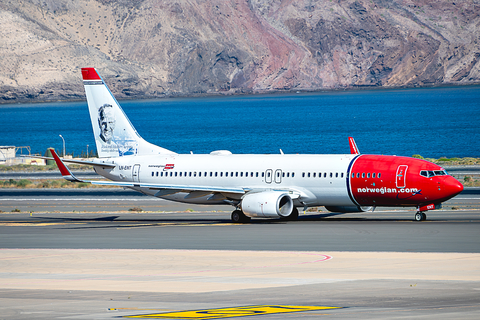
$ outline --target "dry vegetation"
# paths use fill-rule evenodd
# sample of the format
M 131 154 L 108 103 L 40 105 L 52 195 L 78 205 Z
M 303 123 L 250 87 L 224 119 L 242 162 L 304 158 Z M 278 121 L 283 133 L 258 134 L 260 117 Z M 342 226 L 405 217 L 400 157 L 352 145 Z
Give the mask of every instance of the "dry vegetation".
M 24 189 L 33 188 L 40 189 L 44 188 L 48 189 L 53 188 L 121 188 L 119 187 L 109 186 L 105 186 L 93 185 L 89 183 L 85 183 L 71 182 L 66 180 L 60 179 L 37 179 L 33 180 L 23 179 L 9 179 L 7 180 L 0 180 L 0 188 L 26 188 Z

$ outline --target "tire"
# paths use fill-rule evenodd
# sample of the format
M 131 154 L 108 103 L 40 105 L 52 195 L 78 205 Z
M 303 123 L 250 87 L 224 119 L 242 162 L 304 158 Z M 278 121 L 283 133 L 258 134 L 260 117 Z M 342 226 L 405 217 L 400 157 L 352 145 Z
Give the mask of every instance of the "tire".
M 231 215 L 231 218 L 232 222 L 237 223 L 241 223 L 250 222 L 251 218 L 246 216 L 241 210 L 234 210 Z
M 417 212 L 414 217 L 415 221 L 423 221 L 425 216 L 426 219 L 426 215 L 422 212 Z

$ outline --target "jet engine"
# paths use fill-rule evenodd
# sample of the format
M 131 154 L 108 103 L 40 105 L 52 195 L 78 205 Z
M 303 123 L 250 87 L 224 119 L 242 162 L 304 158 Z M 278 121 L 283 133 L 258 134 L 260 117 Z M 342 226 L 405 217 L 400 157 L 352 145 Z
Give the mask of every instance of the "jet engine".
M 326 209 L 332 212 L 341 213 L 345 213 L 362 212 L 366 212 L 370 211 L 373 212 L 374 208 L 375 207 L 369 206 L 325 206 Z
M 289 194 L 281 191 L 266 191 L 264 192 L 248 194 L 242 199 L 241 206 L 242 210 L 246 216 L 253 217 L 271 218 L 280 217 L 288 217 L 293 212 L 294 206 L 293 201 Z

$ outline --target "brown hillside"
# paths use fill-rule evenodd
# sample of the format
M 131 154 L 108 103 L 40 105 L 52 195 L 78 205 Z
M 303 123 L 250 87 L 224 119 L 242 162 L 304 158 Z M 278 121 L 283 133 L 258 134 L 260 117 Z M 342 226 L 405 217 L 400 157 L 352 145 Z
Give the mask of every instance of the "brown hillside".
M 480 2 L 471 0 L 443 1 L 328 0 L 324 1 L 302 0 L 211 0 L 207 1 L 193 0 L 160 1 L 156 0 L 0 0 L 0 101 L 7 102 L 35 100 L 84 99 L 80 67 L 93 66 L 97 68 L 117 97 L 153 97 L 188 94 L 256 92 L 283 90 L 313 90 L 362 86 L 411 86 L 478 83 L 480 79 L 480 47 L 478 27 L 480 23 Z

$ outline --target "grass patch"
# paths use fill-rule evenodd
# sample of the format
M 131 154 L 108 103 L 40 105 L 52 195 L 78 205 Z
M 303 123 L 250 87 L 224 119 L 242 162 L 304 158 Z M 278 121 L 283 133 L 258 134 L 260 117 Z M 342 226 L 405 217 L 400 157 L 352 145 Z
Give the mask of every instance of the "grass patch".
M 454 157 L 452 158 L 442 157 L 437 159 L 433 158 L 425 158 L 418 154 L 412 155 L 413 158 L 423 159 L 432 162 L 436 164 L 443 165 L 455 166 L 458 165 L 480 165 L 480 158 L 469 157 L 461 158 Z
M 32 165 L 24 164 L 10 165 L 12 166 L 2 164 L 0 167 L 0 172 L 37 172 L 54 171 L 58 171 L 58 168 L 56 164 L 52 165 L 44 165 L 46 166 L 38 165 Z M 67 164 L 72 171 L 94 171 L 91 167 L 84 165 Z

